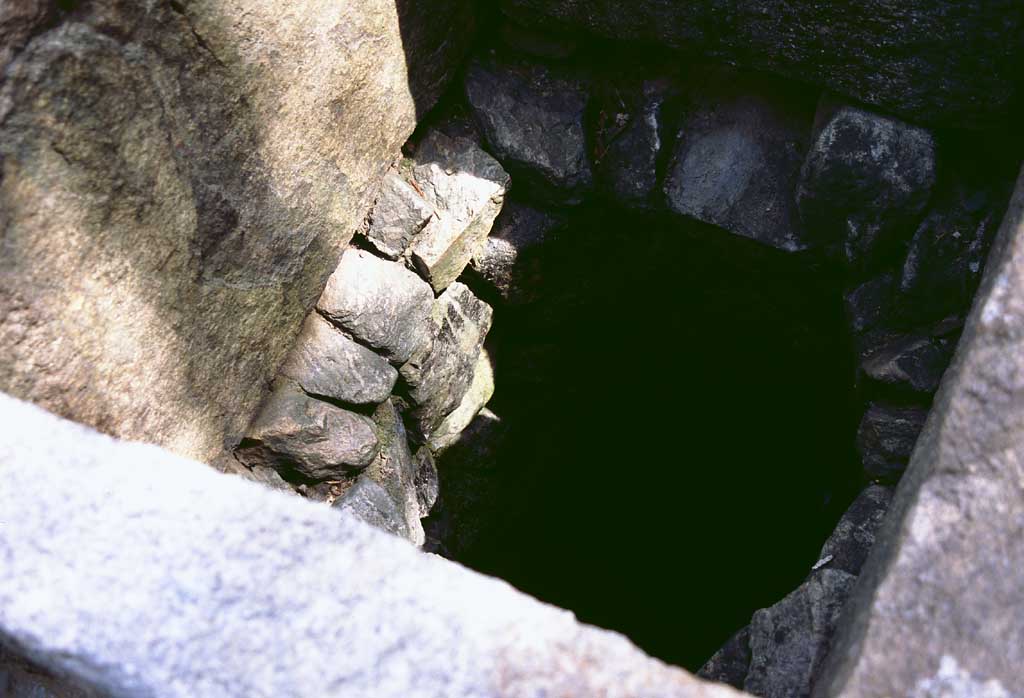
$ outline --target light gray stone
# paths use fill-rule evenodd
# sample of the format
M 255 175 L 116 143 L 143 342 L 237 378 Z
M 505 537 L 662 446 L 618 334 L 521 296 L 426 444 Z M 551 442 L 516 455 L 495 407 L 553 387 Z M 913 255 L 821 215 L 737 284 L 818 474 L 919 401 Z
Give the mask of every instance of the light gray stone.
M 434 301 L 434 296 L 429 286 L 414 273 L 398 263 L 380 259 L 366 251 L 350 248 L 343 254 L 340 264 L 330 278 L 317 304 L 318 310 L 360 342 L 377 350 L 390 360 L 399 364 L 408 360 L 415 352 L 422 351 L 429 345 L 431 332 L 430 316 Z
M 518 305 L 536 300 L 542 285 L 540 253 L 543 245 L 564 222 L 563 217 L 508 199 L 495 223 L 491 233 L 472 261 L 472 268 L 507 304 Z
M 647 657 L 620 635 L 578 624 L 570 613 L 534 601 L 500 581 L 481 576 L 378 531 L 337 510 L 273 492 L 148 445 L 120 443 L 1 395 L 0 424 L 17 427 L 0 429 L 0 560 L 0 642 L 44 667 L 119 698 L 216 698 L 374 696 L 378 698 L 525 698 L 546 695 L 567 698 L 728 698 L 742 694 L 704 682 Z
M 923 128 L 848 105 L 836 104 L 825 98 L 819 106 L 817 118 L 818 131 L 802 169 L 796 196 L 803 224 L 825 244 L 840 244 L 848 263 L 859 271 L 882 265 L 901 252 L 900 247 L 912 233 L 925 206 L 935 182 L 935 144 L 932 134 Z
M 463 431 L 490 400 L 494 393 L 495 387 L 493 365 L 486 350 L 481 350 L 473 371 L 472 382 L 457 408 L 445 417 L 439 425 L 431 434 L 428 442 L 431 449 L 436 453 L 440 453 L 457 441 Z
M 816 697 L 873 698 L 946 692 L 923 690 L 962 675 L 967 685 L 986 686 L 1013 696 L 1024 695 L 1024 598 L 1021 594 L 1024 566 L 1024 384 L 1021 380 L 1024 343 L 1024 180 L 1022 176 L 997 238 L 955 358 L 947 372 L 874 547 L 863 569 L 830 658 L 815 689 Z
M 366 214 L 381 177 L 422 114 L 439 96 L 471 38 L 472 2 L 444 0 L 427 8 L 394 0 L 300 0 L 282 8 L 267 0 L 219 0 L 77 3 L 74 12 L 53 11 L 60 3 L 16 0 L 0 6 L 0 137 L 0 226 L 3 230 L 0 275 L 0 389 L 125 438 L 151 441 L 206 461 L 219 460 L 238 443 L 331 269 Z
M 296 343 L 281 369 L 281 374 L 294 381 L 307 393 L 355 405 L 380 404 L 387 399 L 398 378 L 398 373 L 388 362 L 369 349 L 358 344 L 334 327 L 316 311 L 307 317 Z
M 752 618 L 749 643 L 751 655 L 750 668 L 744 683 L 744 690 L 762 698 L 807 698 L 810 694 L 813 679 L 828 651 L 838 620 L 856 577 L 846 572 L 825 568 L 812 574 L 806 582 L 774 606 L 756 612 Z
M 407 539 L 410 533 L 402 511 L 387 490 L 366 474 L 359 476 L 355 484 L 331 505 L 340 510 L 349 512 L 362 521 L 385 532 Z
M 402 256 L 415 235 L 419 233 L 434 214 L 433 209 L 415 190 L 412 186 L 396 173 L 390 173 L 384 178 L 380 193 L 369 218 L 365 235 L 377 251 L 387 258 L 394 260 Z
M 468 70 L 465 83 L 466 95 L 493 153 L 520 183 L 542 198 L 570 204 L 580 203 L 593 187 L 593 174 L 588 151 L 584 120 L 589 98 L 588 85 L 581 78 L 536 64 L 504 64 L 493 58 L 473 60 Z
M 436 301 L 432 314 L 434 332 L 430 350 L 420 352 L 399 370 L 409 389 L 409 396 L 414 406 L 410 413 L 418 439 L 429 439 L 445 417 L 457 408 L 472 384 L 478 359 L 485 339 L 490 329 L 493 312 L 490 306 L 475 297 L 471 290 L 461 282 L 455 282 Z
M 501 208 L 510 179 L 500 164 L 470 139 L 452 138 L 437 130 L 430 132 L 417 149 L 413 176 L 436 214 L 418 235 L 411 248 L 411 258 L 417 269 L 431 285 L 435 292 L 440 293 L 459 277 L 463 270 L 483 244 Z
M 792 94 L 792 88 L 773 83 L 759 84 L 728 71 L 718 71 L 691 94 L 691 105 L 682 124 L 664 188 L 668 207 L 674 212 L 724 228 L 730 232 L 790 252 L 807 249 L 810 244 L 802 229 L 793 201 L 793 195 L 808 143 L 814 110 L 803 95 Z
M 235 455 L 247 465 L 272 467 L 284 474 L 293 474 L 316 481 L 340 478 L 350 471 L 368 466 L 378 454 L 380 446 L 373 421 L 367 417 L 335 406 L 309 396 L 289 381 L 279 381 Z

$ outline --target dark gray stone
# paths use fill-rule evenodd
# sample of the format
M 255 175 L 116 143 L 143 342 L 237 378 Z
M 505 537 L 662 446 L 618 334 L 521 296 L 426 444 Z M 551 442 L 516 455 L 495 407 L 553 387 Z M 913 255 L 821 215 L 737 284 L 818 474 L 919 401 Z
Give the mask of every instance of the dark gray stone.
M 830 656 L 815 687 L 818 698 L 878 698 L 884 696 L 979 695 L 1024 696 L 1024 605 L 1021 594 L 1024 583 L 1024 390 L 1022 377 L 1024 318 L 1024 180 L 1022 176 L 993 247 L 977 297 L 954 360 L 933 403 L 932 410 L 853 595 Z
M 380 446 L 373 420 L 310 397 L 289 381 L 278 381 L 270 397 L 236 453 L 239 460 L 248 465 L 273 467 L 284 474 L 319 481 L 342 477 L 353 470 L 367 467 L 378 454 Z
M 874 544 L 878 530 L 886 514 L 893 495 L 893 488 L 872 484 L 863 490 L 843 515 L 819 554 L 819 561 L 824 561 L 828 568 L 839 570 L 855 575 L 859 574 L 868 555 Z
M 748 673 L 751 661 L 750 640 L 750 628 L 748 625 L 736 633 L 703 665 L 697 673 L 699 677 L 709 681 L 714 681 L 727 684 L 742 691 Z
M 895 5 L 887 0 L 864 0 L 854 3 L 824 3 L 817 0 L 688 0 L 501 0 L 505 13 L 523 23 L 579 35 L 581 29 L 607 38 L 657 44 L 752 68 L 778 73 L 801 82 L 820 85 L 919 122 L 976 128 L 1003 118 L 1017 87 L 1017 69 L 1022 53 L 1022 7 L 1016 0 L 908 0 Z
M 851 330 L 857 334 L 874 329 L 890 318 L 893 312 L 893 302 L 895 278 L 893 273 L 889 272 L 864 282 L 846 294 L 844 299 L 847 319 Z
M 950 339 L 916 335 L 896 335 L 871 351 L 861 363 L 861 370 L 869 382 L 883 389 L 916 394 L 930 394 L 936 390 L 952 356 L 954 345 Z
M 472 261 L 472 269 L 509 305 L 519 305 L 535 301 L 542 288 L 542 262 L 540 255 L 544 243 L 552 238 L 555 232 L 564 222 L 564 218 L 509 199 L 495 222 L 492 232 Z
M 429 285 L 401 264 L 380 259 L 365 251 L 349 248 L 344 254 L 338 267 L 329 280 L 317 304 L 318 310 L 360 342 L 377 350 L 394 363 L 402 363 L 415 353 L 429 346 L 431 329 L 430 316 L 434 301 L 434 296 Z
M 332 504 L 334 508 L 349 512 L 362 521 L 383 531 L 405 538 L 409 537 L 409 531 L 402 512 L 396 502 L 381 485 L 364 473 L 348 491 Z
M 841 245 L 848 263 L 859 271 L 885 264 L 903 251 L 901 245 L 913 230 L 927 202 L 935 181 L 935 145 L 931 133 L 922 128 L 851 106 L 834 104 L 825 98 L 819 108 L 817 134 L 803 166 L 797 191 L 797 201 L 804 226 L 825 244 Z
M 434 334 L 430 350 L 420 352 L 399 369 L 409 388 L 409 396 L 414 406 L 409 413 L 417 438 L 428 439 L 447 416 L 455 410 L 471 387 L 485 338 L 490 329 L 493 311 L 490 306 L 480 300 L 463 283 L 455 282 L 437 299 L 433 312 Z
M 421 514 L 425 516 L 430 513 L 437 501 L 439 492 L 439 478 L 435 459 L 429 448 L 424 446 L 415 453 L 414 458 L 416 470 L 415 481 L 416 491 Z
M 535 27 L 528 27 L 506 17 L 500 23 L 499 34 L 500 38 L 505 45 L 514 50 L 526 55 L 549 60 L 564 60 L 576 53 L 579 44 L 573 37 L 555 33 L 550 33 Z
M 716 73 L 690 95 L 691 102 L 682 123 L 665 186 L 668 208 L 674 212 L 722 227 L 731 232 L 786 251 L 799 251 L 809 247 L 793 202 L 793 194 L 807 148 L 813 117 L 813 106 L 807 98 L 771 81 L 747 79 L 724 69 Z
M 584 120 L 589 97 L 586 81 L 573 75 L 539 65 L 499 63 L 494 57 L 473 60 L 468 69 L 465 86 L 468 101 L 493 153 L 520 183 L 530 188 L 535 195 L 560 203 L 579 204 L 593 187 L 593 174 L 588 151 Z
M 281 369 L 280 373 L 298 384 L 306 393 L 356 405 L 372 405 L 384 402 L 388 398 L 399 374 L 386 360 L 349 338 L 314 311 L 307 317 L 296 343 Z
M 434 214 L 430 206 L 405 179 L 395 173 L 390 173 L 384 178 L 379 195 L 368 220 L 365 235 L 370 242 L 379 253 L 392 260 L 398 259 L 405 252 L 413 237 L 419 233 Z
M 927 418 L 927 410 L 919 407 L 905 407 L 871 403 L 865 413 L 859 426 L 856 441 L 865 474 L 873 479 L 885 482 L 893 482 L 899 479 L 909 462 L 914 446 Z
M 413 176 L 435 214 L 415 239 L 411 247 L 411 258 L 416 268 L 438 294 L 456 280 L 487 238 L 495 219 L 501 210 L 505 193 L 510 181 L 509 176 L 498 162 L 471 140 L 463 138 L 451 138 L 435 129 L 418 145 Z

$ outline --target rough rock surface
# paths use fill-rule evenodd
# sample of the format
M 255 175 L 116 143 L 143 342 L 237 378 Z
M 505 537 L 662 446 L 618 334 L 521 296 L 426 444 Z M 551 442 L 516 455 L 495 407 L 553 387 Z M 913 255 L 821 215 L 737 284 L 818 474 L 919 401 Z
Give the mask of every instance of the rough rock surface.
M 279 381 L 236 454 L 245 464 L 270 466 L 283 473 L 295 474 L 315 481 L 339 478 L 354 469 L 363 468 L 370 464 L 379 451 L 380 445 L 372 419 L 308 396 L 290 381 Z
M 796 198 L 804 225 L 826 244 L 841 244 L 846 260 L 858 269 L 876 266 L 899 247 L 914 228 L 935 183 L 935 144 L 931 133 L 925 129 L 854 107 L 835 104 L 823 98 L 817 117 L 819 128 L 802 170 Z
M 927 418 L 927 410 L 919 407 L 896 406 L 871 403 L 865 413 L 858 429 L 856 443 L 862 462 L 865 474 L 872 479 L 891 482 L 896 480 L 904 471 L 912 453 L 914 446 Z
M 410 534 L 405 517 L 395 501 L 382 486 L 365 474 L 359 477 L 354 485 L 341 497 L 331 505 L 337 509 L 349 512 L 365 523 L 399 537 L 408 538 Z
M 306 393 L 356 405 L 379 404 L 387 399 L 398 377 L 397 371 L 384 359 L 346 336 L 314 311 L 307 317 L 296 343 L 281 369 L 281 374 L 295 381 Z
M 889 340 L 872 352 L 861 364 L 861 370 L 870 382 L 895 390 L 923 394 L 931 394 L 938 388 L 941 378 L 949 363 L 954 347 L 948 338 L 913 335 L 900 335 Z
M 895 5 L 887 0 L 869 0 L 839 4 L 805 0 L 766 2 L 759 0 L 589 0 L 501 0 L 504 12 L 524 24 L 578 32 L 580 28 L 608 38 L 654 43 L 769 72 L 775 72 L 806 83 L 820 85 L 924 123 L 936 122 L 957 127 L 982 125 L 1004 116 L 1017 87 L 1017 67 L 1022 53 L 1021 29 L 1024 25 L 1024 11 L 1016 0 L 910 0 Z
M 676 213 L 689 216 L 786 251 L 798 251 L 808 247 L 793 200 L 793 194 L 807 148 L 813 117 L 813 105 L 807 98 L 781 85 L 759 83 L 722 70 L 690 94 L 691 103 L 681 126 L 665 186 L 668 207 Z
M 508 304 L 517 305 L 535 301 L 542 287 L 540 251 L 545 242 L 550 240 L 555 232 L 564 223 L 562 217 L 513 200 L 507 200 L 495 223 L 491 234 L 472 261 L 472 269 Z
M 510 179 L 500 164 L 471 140 L 462 138 L 451 138 L 436 130 L 429 133 L 417 149 L 414 178 L 435 214 L 415 239 L 411 248 L 411 258 L 416 267 L 438 294 L 456 280 L 484 242 L 501 208 Z
M 555 33 L 550 33 L 535 27 L 528 27 L 504 17 L 499 29 L 499 35 L 503 43 L 510 48 L 521 53 L 539 58 L 551 60 L 563 60 L 573 55 L 578 47 L 578 43 L 573 37 Z
M 845 309 L 850 328 L 855 333 L 863 333 L 874 329 L 880 325 L 883 321 L 888 319 L 892 311 L 895 279 L 893 273 L 888 272 L 860 284 L 845 295 Z
M 846 572 L 826 568 L 812 574 L 808 581 L 774 606 L 755 612 L 750 627 L 751 664 L 743 686 L 746 691 L 763 698 L 807 698 L 810 694 L 812 680 L 826 655 L 841 612 L 857 577 Z
M 942 691 L 926 689 L 961 683 L 1006 695 L 1024 695 L 1024 606 L 1020 592 L 1024 567 L 1024 461 L 1021 436 L 1024 425 L 1024 384 L 1020 381 L 1024 318 L 1024 180 L 1022 176 L 993 248 L 985 274 L 956 356 L 942 383 L 910 464 L 898 488 L 888 516 L 860 578 L 833 651 L 817 685 L 816 697 L 875 698 L 899 695 L 942 695 Z
M 485 338 L 490 329 L 493 312 L 490 306 L 475 297 L 471 290 L 459 281 L 449 287 L 436 301 L 432 314 L 434 332 L 430 350 L 420 352 L 401 368 L 401 374 L 409 387 L 409 396 L 414 406 L 409 414 L 416 428 L 416 437 L 429 438 L 445 417 L 457 408 L 471 386 Z
M 494 372 L 491 360 L 486 351 L 481 351 L 473 372 L 472 382 L 457 408 L 445 417 L 440 424 L 431 434 L 429 441 L 430 448 L 436 453 L 440 453 L 457 441 L 462 433 L 491 398 L 495 389 Z
M 393 260 L 397 259 L 403 255 L 414 236 L 420 232 L 434 214 L 431 208 L 407 181 L 395 173 L 389 173 L 383 181 L 380 193 L 368 220 L 365 235 L 370 242 L 381 255 Z
M 746 626 L 731 637 L 700 669 L 696 674 L 702 678 L 727 684 L 741 690 L 749 671 L 751 659 L 750 642 L 750 627 Z
M 112 434 L 159 443 L 180 453 L 211 461 L 238 442 L 331 268 L 365 214 L 384 170 L 415 126 L 417 113 L 432 104 L 467 46 L 470 2 L 448 0 L 428 11 L 395 7 L 393 0 L 362 0 L 340 4 L 319 0 L 291 3 L 287 12 L 267 0 L 156 2 L 53 3 L 5 2 L 0 10 L 0 61 L 8 62 L 0 80 L 0 222 L 4 246 L 0 273 L 0 388 Z M 75 10 L 39 20 L 33 13 L 73 5 Z
M 558 203 L 579 203 L 593 186 L 593 173 L 588 152 L 585 123 L 585 114 L 589 98 L 588 86 L 583 79 L 535 64 L 504 64 L 491 58 L 474 60 L 468 69 L 465 85 L 468 101 L 492 151 L 511 172 L 518 183 L 527 186 L 539 197 L 552 199 Z
M 893 488 L 872 484 L 865 488 L 846 511 L 819 553 L 819 560 L 828 560 L 827 565 L 830 569 L 841 570 L 854 575 L 859 574 L 876 539 L 878 531 L 887 512 L 893 496 Z
M 261 695 L 334 698 L 344 696 L 470 698 L 539 696 L 629 698 L 730 698 L 736 691 L 704 682 L 647 657 L 620 635 L 577 624 L 571 613 L 543 605 L 502 583 L 427 554 L 335 510 L 270 491 L 151 446 L 117 442 L 1 395 L 0 423 L 19 427 L 0 431 L 0 506 L 4 519 L 0 539 L 4 571 L 0 578 L 0 643 L 40 665 L 115 696 L 252 698 Z M 39 507 L 43 500 L 61 502 L 61 506 Z
M 431 332 L 430 315 L 435 299 L 430 287 L 414 273 L 398 263 L 380 259 L 365 251 L 350 248 L 346 251 L 317 303 L 318 310 L 358 341 L 379 351 L 394 363 L 406 362 L 413 354 L 429 345 Z

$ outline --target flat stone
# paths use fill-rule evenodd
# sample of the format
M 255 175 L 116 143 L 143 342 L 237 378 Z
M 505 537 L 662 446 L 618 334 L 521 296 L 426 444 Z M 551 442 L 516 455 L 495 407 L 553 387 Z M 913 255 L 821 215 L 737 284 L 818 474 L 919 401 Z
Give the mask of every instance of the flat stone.
M 857 334 L 878 328 L 884 321 L 891 319 L 894 309 L 893 305 L 895 280 L 894 275 L 888 272 L 860 284 L 845 295 L 844 304 L 850 329 Z
M 445 417 L 440 424 L 431 434 L 428 444 L 435 453 L 440 453 L 459 440 L 463 431 L 472 421 L 483 407 L 490 401 L 495 389 L 493 366 L 489 354 L 483 349 L 475 365 L 471 384 L 457 408 Z
M 378 454 L 380 447 L 373 421 L 367 417 L 310 397 L 289 381 L 279 381 L 236 454 L 241 461 L 252 466 L 270 466 L 281 472 L 316 481 L 339 478 L 355 469 L 366 468 Z
M 415 191 L 415 189 L 398 174 L 390 173 L 384 178 L 380 193 L 368 220 L 365 236 L 379 253 L 389 259 L 395 260 L 402 256 L 412 240 L 423 228 L 434 214 L 433 208 Z
M 418 235 L 411 248 L 412 261 L 417 269 L 438 294 L 456 280 L 483 244 L 501 208 L 510 179 L 500 164 L 470 139 L 451 138 L 436 130 L 430 132 L 417 149 L 414 176 L 428 203 L 436 214 Z
M 402 363 L 429 344 L 431 331 L 430 316 L 434 301 L 434 296 L 429 285 L 399 263 L 383 260 L 365 251 L 349 248 L 344 254 L 339 265 L 330 278 L 317 304 L 318 310 L 358 341 L 378 351 L 392 362 Z
M 841 570 L 854 575 L 859 574 L 875 542 L 878 531 L 886 514 L 893 495 L 893 489 L 882 485 L 872 484 L 865 488 L 844 513 L 833 532 L 820 551 L 818 560 L 825 561 L 829 569 Z
M 436 301 L 433 312 L 434 332 L 430 350 L 419 353 L 399 370 L 409 389 L 409 396 L 414 406 L 409 414 L 418 438 L 429 439 L 444 419 L 457 408 L 471 386 L 484 341 L 490 329 L 493 312 L 490 306 L 475 297 L 468 287 L 456 281 Z
M 307 317 L 296 343 L 279 373 L 294 381 L 308 394 L 356 405 L 380 404 L 387 399 L 398 378 L 398 373 L 386 360 L 346 336 L 315 311 Z
M 0 206 L 4 239 L 0 281 L 0 388 L 111 434 L 156 443 L 207 462 L 224 461 L 243 436 L 324 281 L 366 215 L 386 167 L 415 128 L 418 113 L 434 103 L 461 61 L 472 34 L 473 4 L 467 0 L 441 0 L 426 7 L 406 2 L 400 16 L 392 0 L 363 0 L 326 9 L 319 1 L 289 4 L 289 11 L 248 0 L 227 6 L 221 1 L 81 3 L 71 12 L 58 9 L 68 3 L 20 0 L 0 3 L 0 100 L 4 116 L 0 131 Z
M 503 301 L 511 305 L 519 305 L 535 301 L 542 287 L 542 262 L 540 256 L 544 243 L 551 240 L 558 228 L 564 224 L 564 218 L 513 200 L 507 200 L 501 213 L 496 220 L 491 233 L 472 261 L 472 268 Z
M 576 37 L 588 33 L 636 44 L 652 43 L 685 52 L 684 56 L 703 55 L 713 60 L 784 75 L 799 82 L 823 86 L 917 122 L 978 128 L 1004 120 L 1016 88 L 1022 50 L 1021 29 L 1024 25 L 1021 7 L 1015 0 L 965 0 L 952 4 L 945 0 L 908 0 L 895 8 L 886 0 L 870 0 L 839 4 L 808 0 L 766 3 L 760 0 L 694 0 L 683 3 L 671 0 L 501 0 L 502 11 L 519 22 Z M 632 59 L 626 47 L 616 50 L 624 62 Z
M 470 64 L 465 81 L 466 95 L 493 153 L 516 179 L 541 198 L 558 203 L 579 204 L 593 187 L 593 174 L 587 147 L 585 117 L 589 96 L 586 82 L 578 77 L 536 64 L 504 64 L 492 58 L 477 59 Z
M 0 644 L 42 668 L 110 696 L 251 698 L 255 696 L 341 696 L 478 698 L 482 696 L 589 698 L 740 698 L 734 690 L 698 681 L 685 672 L 646 656 L 621 635 L 578 623 L 571 613 L 538 602 L 503 583 L 417 549 L 338 510 L 271 491 L 151 446 L 116 441 L 0 394 L 0 423 L 19 427 L 0 431 L 0 509 L 3 513 L 0 542 L 5 567 L 0 578 Z
M 813 117 L 812 106 L 805 97 L 785 86 L 742 78 L 729 71 L 720 71 L 690 94 L 691 103 L 681 126 L 664 189 L 668 207 L 673 212 L 724 228 L 730 232 L 790 252 L 806 249 L 811 245 L 803 232 L 793 201 L 793 194 L 807 147 Z
M 928 414 L 925 408 L 897 406 L 871 403 L 864 415 L 859 426 L 856 441 L 865 474 L 872 479 L 887 482 L 894 482 L 903 474 Z
M 826 244 L 840 245 L 848 263 L 858 271 L 882 266 L 897 259 L 907 238 L 917 225 L 935 182 L 935 144 L 931 133 L 925 129 L 861 109 L 823 99 L 818 111 L 818 130 L 802 170 L 796 196 L 803 224 Z
M 813 573 L 805 583 L 774 606 L 755 612 L 750 627 L 751 664 L 744 685 L 744 690 L 762 698 L 807 698 L 810 694 L 813 680 L 830 647 L 840 614 L 849 596 L 856 577 L 846 572 L 826 568 Z
M 1021 178 L 996 240 L 956 356 L 934 401 L 932 412 L 894 497 L 887 519 L 862 573 L 833 650 L 814 691 L 820 698 L 940 695 L 1024 695 L 1024 604 L 1020 601 L 1024 579 L 1024 472 L 1020 463 L 1024 462 L 1024 386 L 1021 381 L 1024 329 L 1024 182 Z
M 870 353 L 861 363 L 861 371 L 868 380 L 881 387 L 916 394 L 930 394 L 936 390 L 952 356 L 955 347 L 949 339 L 915 335 L 897 335 Z
M 394 500 L 382 486 L 365 474 L 359 477 L 354 485 L 340 498 L 331 505 L 340 510 L 349 512 L 363 522 L 388 533 L 404 538 L 409 538 L 409 531 L 402 512 Z

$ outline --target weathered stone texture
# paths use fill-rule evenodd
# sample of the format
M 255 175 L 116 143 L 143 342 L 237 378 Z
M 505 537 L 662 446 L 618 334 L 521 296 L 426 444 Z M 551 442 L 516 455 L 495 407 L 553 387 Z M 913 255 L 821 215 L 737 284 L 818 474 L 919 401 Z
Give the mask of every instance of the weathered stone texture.
M 399 9 L 422 16 L 416 24 L 401 23 L 393 0 L 306 0 L 287 6 L 265 0 L 122 2 L 78 3 L 73 12 L 50 17 L 43 3 L 4 3 L 0 11 L 0 61 L 9 61 L 0 79 L 0 349 L 0 388 L 118 436 L 155 442 L 187 455 L 213 461 L 238 440 L 343 247 L 366 213 L 381 175 L 415 126 L 417 113 L 432 103 L 469 39 L 465 3 L 444 3 L 452 12 Z

